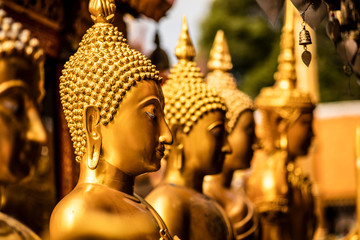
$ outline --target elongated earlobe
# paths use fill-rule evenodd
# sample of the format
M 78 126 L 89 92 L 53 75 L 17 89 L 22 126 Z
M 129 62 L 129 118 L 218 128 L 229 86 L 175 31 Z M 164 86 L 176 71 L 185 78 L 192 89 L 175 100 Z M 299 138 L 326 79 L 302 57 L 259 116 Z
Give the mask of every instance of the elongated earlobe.
M 174 150 L 176 151 L 176 155 L 174 161 L 174 166 L 177 170 L 181 170 L 183 166 L 184 157 L 183 156 L 183 144 L 180 144 L 176 146 Z
M 86 130 L 87 144 L 87 148 L 86 152 L 87 160 L 88 167 L 93 170 L 97 167 L 99 161 L 101 149 L 101 145 L 102 139 L 99 123 L 100 119 L 100 112 L 98 107 L 94 106 L 87 106 L 84 110 L 84 125 Z
M 279 134 L 279 148 L 282 150 L 287 151 L 288 142 L 287 135 L 288 123 L 286 119 L 282 119 L 282 117 L 278 122 L 278 127 L 277 127 Z
M 174 151 L 173 165 L 175 169 L 179 170 L 180 171 L 182 170 L 184 163 L 184 146 L 182 142 L 183 140 L 183 134 L 182 127 L 177 125 L 174 125 L 171 130 L 173 135 L 173 139 L 174 141 L 172 147 L 172 151 Z

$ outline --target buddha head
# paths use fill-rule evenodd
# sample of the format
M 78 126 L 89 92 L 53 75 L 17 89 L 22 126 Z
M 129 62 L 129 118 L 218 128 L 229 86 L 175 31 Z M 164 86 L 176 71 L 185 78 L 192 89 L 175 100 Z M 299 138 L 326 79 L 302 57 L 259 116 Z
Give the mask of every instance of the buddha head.
M 233 76 L 229 72 L 232 68 L 231 58 L 223 31 L 219 30 L 216 35 L 210 54 L 210 58 L 208 63 L 208 67 L 211 72 L 207 76 L 206 80 L 209 86 L 213 87 L 225 101 L 228 110 L 226 114 L 228 135 L 228 139 L 232 150 L 231 154 L 226 155 L 224 166 L 224 171 L 225 169 L 232 171 L 249 168 L 253 153 L 252 146 L 255 140 L 255 126 L 253 112 L 255 108 L 251 98 L 244 93 L 237 89 L 236 81 Z
M 40 104 L 44 94 L 44 90 L 43 86 L 44 80 L 43 72 L 44 52 L 40 47 L 37 39 L 31 37 L 30 31 L 23 28 L 21 24 L 6 16 L 5 10 L 0 10 L 0 119 L 0 182 L 4 184 L 17 182 L 24 179 L 32 173 L 40 156 L 42 145 L 46 143 L 46 132 L 40 117 L 39 110 Z
M 205 84 L 202 73 L 193 60 L 195 56 L 195 51 L 190 38 L 186 21 L 184 18 L 178 43 L 175 50 L 175 54 L 179 61 L 171 70 L 167 80 L 163 87 L 166 102 L 165 111 L 165 117 L 173 134 L 174 142 L 170 149 L 169 160 L 175 168 L 181 170 L 184 168 L 191 169 L 205 175 L 217 173 L 221 171 L 225 154 L 229 152 L 230 148 L 226 137 L 225 124 L 225 116 L 226 108 L 225 104 L 219 95 Z
M 163 94 L 159 84 L 161 80 L 153 64 L 139 52 L 130 48 L 121 32 L 111 24 L 115 11 L 115 1 L 91 0 L 89 6 L 91 17 L 95 23 L 84 36 L 77 51 L 65 65 L 60 78 L 60 95 L 66 121 L 69 127 L 77 161 L 84 162 L 88 169 L 95 170 L 100 162 L 105 161 L 129 176 L 135 176 L 145 172 L 154 171 L 160 168 L 160 161 L 164 154 L 165 144 L 172 143 L 172 137 L 163 116 L 164 101 Z
M 294 157 L 307 154 L 313 135 L 312 127 L 313 111 L 315 107 L 310 95 L 296 88 L 296 78 L 294 52 L 293 19 L 292 8 L 289 7 L 285 16 L 285 23 L 282 32 L 280 47 L 281 51 L 278 60 L 278 71 L 274 74 L 275 86 L 263 88 L 255 101 L 256 104 L 262 114 L 263 129 L 263 147 L 269 152 L 278 149 L 286 150 L 290 157 Z

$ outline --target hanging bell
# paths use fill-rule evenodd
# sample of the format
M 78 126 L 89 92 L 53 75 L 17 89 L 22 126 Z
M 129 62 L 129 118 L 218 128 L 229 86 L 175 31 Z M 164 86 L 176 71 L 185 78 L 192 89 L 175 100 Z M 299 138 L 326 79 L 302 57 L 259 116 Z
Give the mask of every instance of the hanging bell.
M 311 44 L 312 44 L 312 43 L 309 31 L 305 29 L 305 26 L 302 27 L 304 28 L 300 31 L 299 36 L 299 45 L 306 45 L 304 46 Z
M 305 29 L 305 22 L 304 20 L 302 24 L 303 28 L 299 34 L 299 45 L 302 45 L 304 49 L 304 51 L 302 54 L 301 58 L 305 65 L 309 67 L 309 65 L 311 61 L 312 56 L 310 52 L 307 49 L 307 45 L 312 44 L 312 43 L 309 31 Z

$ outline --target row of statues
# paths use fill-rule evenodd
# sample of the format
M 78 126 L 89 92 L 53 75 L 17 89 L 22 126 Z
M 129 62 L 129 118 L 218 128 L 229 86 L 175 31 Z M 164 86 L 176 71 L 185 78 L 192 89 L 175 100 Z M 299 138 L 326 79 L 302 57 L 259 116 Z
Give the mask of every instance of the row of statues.
M 1 45 L 0 52 L 0 67 L 1 71 L 0 80 L 0 170 L 1 197 L 0 208 L 4 205 L 6 200 L 4 196 L 4 191 L 6 187 L 24 180 L 34 173 L 34 168 L 40 156 L 42 145 L 46 143 L 47 139 L 45 128 L 41 120 L 39 110 L 42 99 L 44 95 L 44 82 L 43 67 L 45 54 L 39 45 L 39 41 L 31 36 L 30 31 L 24 29 L 20 23 L 14 21 L 8 16 L 4 10 L 0 10 Z M 28 228 L 15 219 L 0 212 L 0 227 L 1 237 L 6 236 L 6 239 L 27 239 L 36 240 L 41 239 Z
M 313 135 L 312 124 L 314 104 L 309 95 L 296 89 L 293 29 L 293 6 L 287 2 L 285 21 L 283 28 L 278 70 L 274 77 L 277 83 L 272 87 L 264 88 L 254 103 L 247 95 L 237 89 L 236 80 L 229 72 L 232 68 L 231 58 L 224 34 L 220 29 L 216 35 L 208 64 L 210 72 L 205 78 L 195 61 L 195 52 L 184 17 L 178 43 L 174 52 L 179 62 L 170 70 L 167 81 L 161 86 L 162 80 L 155 66 L 145 56 L 128 45 L 122 33 L 112 25 L 116 9 L 114 0 L 90 0 L 89 9 L 94 24 L 83 37 L 76 52 L 65 65 L 60 78 L 60 98 L 80 171 L 79 180 L 74 189 L 57 204 L 52 213 L 49 226 L 51 240 L 82 239 L 260 239 L 268 240 L 312 239 L 316 225 L 310 182 L 294 164 L 295 157 L 307 154 Z M 0 175 L 2 187 L 30 177 L 41 146 L 46 140 L 46 133 L 40 119 L 39 110 L 44 90 L 43 68 L 44 56 L 37 40 L 19 24 L 7 17 L 5 12 L 0 11 L 0 63 L 2 73 L 0 77 Z M 254 112 L 257 108 L 261 112 L 263 133 L 260 139 L 262 157 L 252 164 L 252 171 L 245 189 L 234 189 L 231 183 L 237 170 L 250 168 L 250 162 L 253 157 L 253 146 L 256 142 Z M 162 158 L 167 160 L 163 180 L 144 199 L 134 192 L 135 178 L 142 174 L 159 170 Z M 0 234 L 8 239 L 40 239 L 26 227 L 11 217 L 0 213 Z

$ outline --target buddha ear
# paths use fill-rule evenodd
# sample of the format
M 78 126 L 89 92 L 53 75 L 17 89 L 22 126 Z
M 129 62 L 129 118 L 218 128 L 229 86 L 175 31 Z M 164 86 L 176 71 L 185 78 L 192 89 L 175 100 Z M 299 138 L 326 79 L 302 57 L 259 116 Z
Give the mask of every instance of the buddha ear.
M 278 116 L 277 119 L 277 130 L 279 133 L 283 133 L 287 130 L 288 124 L 288 123 L 287 119 L 284 118 L 280 116 Z
M 173 135 L 173 142 L 172 146 L 176 147 L 178 145 L 182 144 L 184 136 L 184 134 L 182 126 L 181 126 L 177 124 L 176 124 L 172 126 L 171 127 L 171 131 Z
M 102 139 L 99 121 L 100 121 L 100 111 L 98 107 L 91 105 L 90 106 L 86 106 L 84 110 L 84 124 L 86 132 L 87 142 L 86 157 L 87 155 L 87 164 L 90 169 L 94 170 L 97 166 L 99 161 L 101 148 Z
M 177 170 L 181 170 L 183 168 L 184 154 L 184 149 L 183 140 L 184 134 L 182 128 L 182 126 L 177 125 L 173 125 L 171 128 L 171 129 L 173 136 L 174 141 L 172 147 L 172 151 L 174 151 L 175 157 L 174 155 L 173 161 L 173 165 Z
M 278 137 L 279 141 L 279 145 L 280 149 L 285 150 L 287 150 L 288 142 L 287 136 L 288 120 L 279 116 L 278 119 L 279 117 L 277 124 Z

